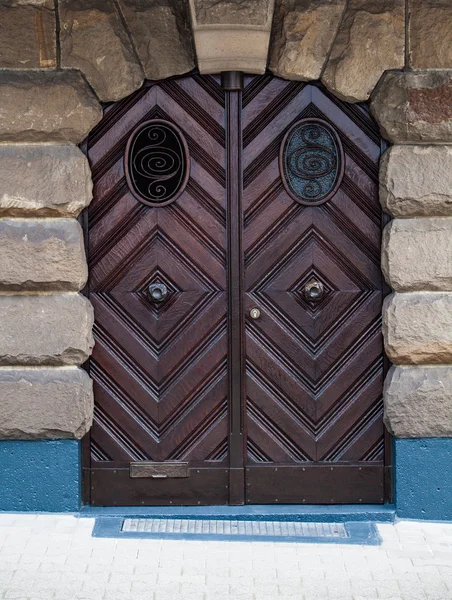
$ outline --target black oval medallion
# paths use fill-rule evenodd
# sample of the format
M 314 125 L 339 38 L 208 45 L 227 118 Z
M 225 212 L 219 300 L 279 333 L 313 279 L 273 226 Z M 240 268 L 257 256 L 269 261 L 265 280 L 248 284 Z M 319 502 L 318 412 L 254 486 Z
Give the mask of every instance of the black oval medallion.
M 313 118 L 307 118 L 299 121 L 290 128 L 283 140 L 280 152 L 280 164 L 281 176 L 286 190 L 292 198 L 303 204 L 310 205 L 318 205 L 324 203 L 334 195 L 341 183 L 344 170 L 344 155 L 342 145 L 337 133 L 327 122 Z
M 127 144 L 125 155 L 125 171 L 127 183 L 134 196 L 140 201 L 147 205 L 154 206 L 164 206 L 176 200 L 184 190 L 189 176 L 189 158 L 187 144 L 180 129 L 170 122 L 158 119 L 154 119 L 140 124 L 132 133 Z

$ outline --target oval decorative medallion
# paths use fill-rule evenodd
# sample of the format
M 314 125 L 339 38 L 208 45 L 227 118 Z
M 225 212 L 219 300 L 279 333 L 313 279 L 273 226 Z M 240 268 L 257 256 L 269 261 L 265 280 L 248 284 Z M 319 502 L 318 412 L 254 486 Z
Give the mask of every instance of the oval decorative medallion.
M 344 154 L 342 144 L 336 131 L 325 121 L 314 118 L 306 118 L 295 123 L 286 134 L 281 145 L 280 156 L 280 169 L 283 182 L 287 192 L 295 200 L 306 205 L 319 205 L 327 201 L 335 194 L 341 183 L 344 170 Z
M 153 119 L 140 124 L 132 133 L 127 143 L 124 162 L 126 179 L 130 190 L 137 199 L 148 206 L 165 206 L 176 200 L 183 193 L 189 177 L 189 160 L 188 147 L 183 135 L 179 128 L 170 122 L 159 119 Z

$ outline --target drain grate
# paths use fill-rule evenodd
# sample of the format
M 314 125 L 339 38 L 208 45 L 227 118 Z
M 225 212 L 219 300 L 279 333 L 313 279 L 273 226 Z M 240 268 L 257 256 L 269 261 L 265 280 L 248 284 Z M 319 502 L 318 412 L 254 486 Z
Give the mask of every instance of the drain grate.
M 226 541 L 230 540 L 237 541 L 283 542 L 378 545 L 381 541 L 374 522 L 312 522 L 308 520 L 298 521 L 291 519 L 283 520 L 279 514 L 272 519 L 250 518 L 223 518 L 195 517 L 188 514 L 178 515 L 170 515 L 98 517 L 92 532 L 93 537 L 114 538 L 131 538 L 178 540 Z
M 176 534 L 225 536 L 281 537 L 301 538 L 305 537 L 314 538 L 345 538 L 349 537 L 343 523 L 322 523 L 271 521 L 218 520 L 209 520 L 162 518 L 131 518 L 123 520 L 122 531 L 126 532 L 160 534 Z

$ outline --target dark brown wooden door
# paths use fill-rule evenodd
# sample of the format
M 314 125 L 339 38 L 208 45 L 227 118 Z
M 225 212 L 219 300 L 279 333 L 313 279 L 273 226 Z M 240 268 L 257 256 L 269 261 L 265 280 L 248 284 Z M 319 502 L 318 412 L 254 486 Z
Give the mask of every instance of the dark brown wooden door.
M 87 291 L 95 309 L 95 347 L 89 366 L 95 393 L 95 423 L 84 445 L 85 499 L 94 505 L 383 502 L 384 440 L 382 408 L 383 351 L 381 333 L 382 280 L 379 265 L 381 217 L 377 194 L 378 163 L 381 151 L 379 134 L 365 107 L 343 104 L 318 86 L 266 77 L 246 77 L 244 91 L 223 91 L 219 78 L 194 76 L 148 85 L 126 100 L 106 107 L 104 117 L 85 144 L 94 177 L 94 198 L 87 215 L 89 282 Z M 338 191 L 322 206 L 305 206 L 294 200 L 283 187 L 278 158 L 284 135 L 294 123 L 308 116 L 328 122 L 338 134 L 345 151 L 345 173 Z M 177 126 L 186 140 L 191 161 L 188 185 L 176 201 L 166 206 L 148 207 L 131 194 L 123 169 L 127 142 L 138 124 L 159 118 Z M 307 302 L 303 290 L 312 279 L 323 283 L 322 300 Z M 169 292 L 163 303 L 150 301 L 147 291 L 150 284 L 164 284 Z M 162 468 L 159 476 L 135 476 L 132 464 Z M 248 312 L 256 306 L 262 314 L 253 320 Z
M 94 381 L 95 413 L 90 445 L 91 476 L 90 499 L 93 504 L 202 504 L 227 502 L 228 432 L 227 397 L 227 319 L 226 274 L 224 95 L 215 79 L 185 78 L 144 88 L 129 99 L 106 108 L 104 118 L 88 140 L 88 153 L 94 176 L 94 198 L 88 212 L 89 295 L 95 310 L 95 346 L 89 368 Z M 124 173 L 124 154 L 127 141 L 138 124 L 151 119 L 163 119 L 178 125 L 187 141 L 191 162 L 190 178 L 186 190 L 174 204 L 153 208 L 142 204 L 129 192 Z M 177 461 L 189 463 L 188 478 L 129 478 L 129 463 Z M 165 284 L 168 291 L 167 300 L 159 304 L 149 300 L 147 291 L 151 284 Z
M 377 193 L 378 164 L 381 150 L 378 132 L 366 110 L 361 107 L 343 104 L 319 87 L 274 79 L 260 79 L 261 86 L 245 88 L 243 103 L 244 151 L 244 234 L 246 313 L 254 306 L 261 310 L 260 319 L 246 319 L 246 367 L 247 501 L 251 503 L 310 503 L 383 502 L 384 430 L 382 420 L 383 351 L 381 329 L 382 282 L 380 267 L 381 214 Z M 330 123 L 339 135 L 344 151 L 345 172 L 339 189 L 330 200 L 319 206 L 305 206 L 293 200 L 282 184 L 278 158 L 283 136 L 295 121 L 311 117 Z M 313 301 L 306 298 L 304 289 L 314 280 L 323 286 L 323 296 Z

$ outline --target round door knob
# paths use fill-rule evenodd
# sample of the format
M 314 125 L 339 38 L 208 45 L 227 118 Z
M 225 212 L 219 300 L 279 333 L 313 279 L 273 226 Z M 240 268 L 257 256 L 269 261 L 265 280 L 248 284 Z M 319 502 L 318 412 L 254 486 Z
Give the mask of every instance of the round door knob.
M 151 284 L 148 288 L 148 295 L 150 300 L 158 303 L 163 302 L 166 298 L 168 294 L 168 290 L 166 284 Z
M 323 295 L 324 291 L 324 287 L 322 283 L 318 281 L 314 280 L 308 283 L 304 288 L 304 294 L 306 299 L 310 301 L 316 301 L 321 299 Z
M 259 309 L 255 307 L 251 309 L 249 314 L 252 319 L 257 319 L 260 317 L 261 313 Z

